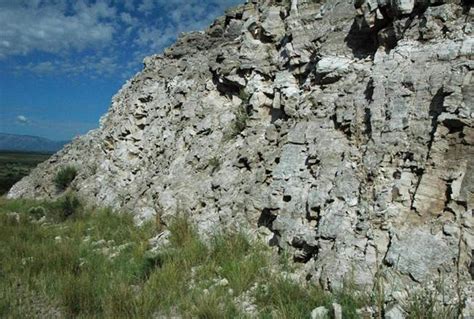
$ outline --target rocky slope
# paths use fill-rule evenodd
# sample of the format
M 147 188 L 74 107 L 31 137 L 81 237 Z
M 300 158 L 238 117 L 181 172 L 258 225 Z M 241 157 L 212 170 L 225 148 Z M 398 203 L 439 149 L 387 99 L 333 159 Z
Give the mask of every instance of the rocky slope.
M 474 301 L 471 260 L 474 247 L 473 227 L 474 151 L 473 14 L 468 1 L 370 0 L 286 1 L 253 1 L 229 11 L 204 32 L 185 34 L 163 54 L 145 58 L 143 71 L 127 82 L 116 96 L 99 129 L 77 139 L 12 188 L 8 197 L 54 197 L 58 195 L 52 180 L 61 166 L 74 165 L 79 168 L 79 175 L 71 186 L 93 203 L 132 210 L 139 220 L 158 218 L 164 223 L 178 213 L 188 213 L 204 235 L 222 228 L 254 230 L 273 244 L 290 251 L 296 261 L 303 263 L 307 278 L 329 289 L 338 289 L 346 279 L 365 289 L 383 284 L 388 308 L 402 302 L 407 289 L 441 282 L 445 289 L 445 302 L 457 304 L 461 300 L 467 317 Z M 400 310 L 396 307 L 387 312 L 396 315 Z

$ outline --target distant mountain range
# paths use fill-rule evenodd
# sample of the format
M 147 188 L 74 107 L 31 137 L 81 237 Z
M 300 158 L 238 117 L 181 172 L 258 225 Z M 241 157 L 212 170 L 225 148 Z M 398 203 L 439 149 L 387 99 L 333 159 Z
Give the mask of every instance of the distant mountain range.
M 12 151 L 33 152 L 52 153 L 56 152 L 62 148 L 66 144 L 70 141 L 54 141 L 46 138 L 35 136 L 10 134 L 0 133 L 0 151 Z

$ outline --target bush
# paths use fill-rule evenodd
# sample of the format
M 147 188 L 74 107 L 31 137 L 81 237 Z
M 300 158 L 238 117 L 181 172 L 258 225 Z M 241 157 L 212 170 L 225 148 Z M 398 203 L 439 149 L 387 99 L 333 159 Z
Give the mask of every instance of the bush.
M 223 140 L 225 142 L 229 141 L 235 138 L 236 137 L 246 129 L 248 120 L 249 120 L 249 115 L 246 106 L 241 106 L 236 110 L 235 117 L 234 121 L 231 124 L 228 131 L 224 133 Z
M 60 219 L 64 220 L 71 216 L 76 215 L 81 207 L 81 204 L 79 200 L 76 195 L 69 193 L 68 193 L 57 203 L 59 203 L 60 215 Z
M 32 216 L 33 218 L 38 219 L 39 219 L 46 215 L 46 211 L 44 207 L 40 206 L 34 206 L 36 207 L 32 207 L 28 210 L 28 214 Z
M 77 174 L 77 170 L 75 167 L 71 166 L 67 166 L 61 169 L 60 169 L 56 176 L 54 180 L 54 182 L 56 186 L 59 191 L 64 191 L 71 183 L 75 178 Z

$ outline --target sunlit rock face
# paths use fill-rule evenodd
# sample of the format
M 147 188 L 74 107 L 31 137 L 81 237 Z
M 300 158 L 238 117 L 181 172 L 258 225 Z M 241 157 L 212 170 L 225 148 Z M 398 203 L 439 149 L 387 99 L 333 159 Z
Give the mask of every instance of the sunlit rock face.
M 76 140 L 13 187 L 8 196 L 54 198 L 58 195 L 52 180 L 61 166 L 74 165 L 80 170 L 71 187 L 92 203 L 133 211 L 138 222 L 157 217 L 165 224 L 177 213 L 188 214 L 204 236 L 221 229 L 242 229 L 266 234 L 268 240 L 293 254 L 295 261 L 302 262 L 308 279 L 330 289 L 341 288 L 345 279 L 368 289 L 379 283 L 385 284 L 386 303 L 401 302 L 405 289 L 442 281 L 449 302 L 456 303 L 461 298 L 467 306 L 474 303 L 468 291 L 474 291 L 470 268 L 473 248 L 474 134 L 473 17 L 468 2 L 403 0 L 317 1 L 271 1 L 254 1 L 230 10 L 204 32 L 185 34 L 163 54 L 145 58 L 143 71 L 127 82 L 113 99 L 109 112 L 102 118 L 100 128 Z

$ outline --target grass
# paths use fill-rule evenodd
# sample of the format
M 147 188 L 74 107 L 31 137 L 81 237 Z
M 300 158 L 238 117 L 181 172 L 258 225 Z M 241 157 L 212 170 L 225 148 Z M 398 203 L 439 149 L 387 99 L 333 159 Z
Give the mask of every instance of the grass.
M 170 227 L 169 247 L 153 255 L 148 252 L 148 239 L 156 235 L 156 226 L 151 224 L 138 228 L 134 226 L 132 216 L 127 214 L 115 214 L 106 209 L 90 212 L 81 206 L 71 213 L 63 211 L 71 199 L 62 198 L 55 202 L 44 202 L 0 199 L 0 284 L 0 317 L 30 317 L 40 313 L 47 317 L 57 313 L 64 317 L 83 318 L 150 318 L 156 315 L 204 318 L 246 317 L 236 300 L 247 293 L 260 310 L 260 317 L 268 317 L 275 312 L 286 318 L 295 318 L 307 316 L 313 308 L 321 304 L 328 305 L 332 298 L 315 287 L 308 289 L 278 277 L 270 270 L 279 266 L 273 264 L 272 254 L 264 244 L 250 242 L 243 234 L 232 234 L 215 237 L 207 246 L 200 240 L 192 226 L 184 218 L 178 218 Z M 19 219 L 10 212 L 18 212 Z
M 235 118 L 230 125 L 227 131 L 224 133 L 223 140 L 225 142 L 229 141 L 233 139 L 243 132 L 246 129 L 248 120 L 249 120 L 249 115 L 246 109 L 246 106 L 241 106 L 236 110 L 235 114 Z
M 258 242 L 251 242 L 245 235 L 238 233 L 215 236 L 206 244 L 200 240 L 193 226 L 184 218 L 177 217 L 168 228 L 170 233 L 168 246 L 155 253 L 150 253 L 148 240 L 157 234 L 157 226 L 150 223 L 137 229 L 130 214 L 118 214 L 106 209 L 89 210 L 78 204 L 72 212 L 64 212 L 74 194 L 68 194 L 55 202 L 46 202 L 0 199 L 0 317 L 137 318 L 169 317 L 176 316 L 187 318 L 247 318 L 252 316 L 242 306 L 246 303 L 255 309 L 253 315 L 262 318 L 307 318 L 315 307 L 324 306 L 330 309 L 333 302 L 341 303 L 344 318 L 358 318 L 356 310 L 368 304 L 368 298 L 357 297 L 351 287 L 338 293 L 331 295 L 312 284 L 300 285 L 286 278 L 281 273 L 291 271 L 292 265 L 284 255 L 275 256 L 266 245 Z M 409 306 L 415 315 L 424 306 L 415 299 Z
M 248 105 L 249 105 L 250 95 L 243 89 L 241 89 L 238 96 L 242 100 L 242 104 L 234 111 L 235 118 L 230 125 L 228 129 L 224 134 L 223 139 L 224 142 L 230 141 L 236 137 L 246 129 L 249 118 Z
M 58 171 L 54 179 L 54 182 L 56 187 L 59 191 L 63 191 L 67 189 L 67 188 L 75 178 L 77 174 L 77 170 L 75 167 L 71 166 L 65 166 Z
M 0 151 L 0 195 L 4 194 L 18 181 L 23 177 L 29 174 L 30 171 L 40 163 L 48 159 L 52 155 L 48 154 L 33 153 L 13 152 L 8 152 Z
M 423 287 L 419 290 L 411 293 L 408 299 L 403 306 L 410 314 L 414 318 L 439 319 L 459 318 L 459 307 L 452 305 L 446 305 L 439 302 L 440 297 L 442 299 L 442 294 L 443 288 L 441 282 L 438 288 L 434 290 Z

